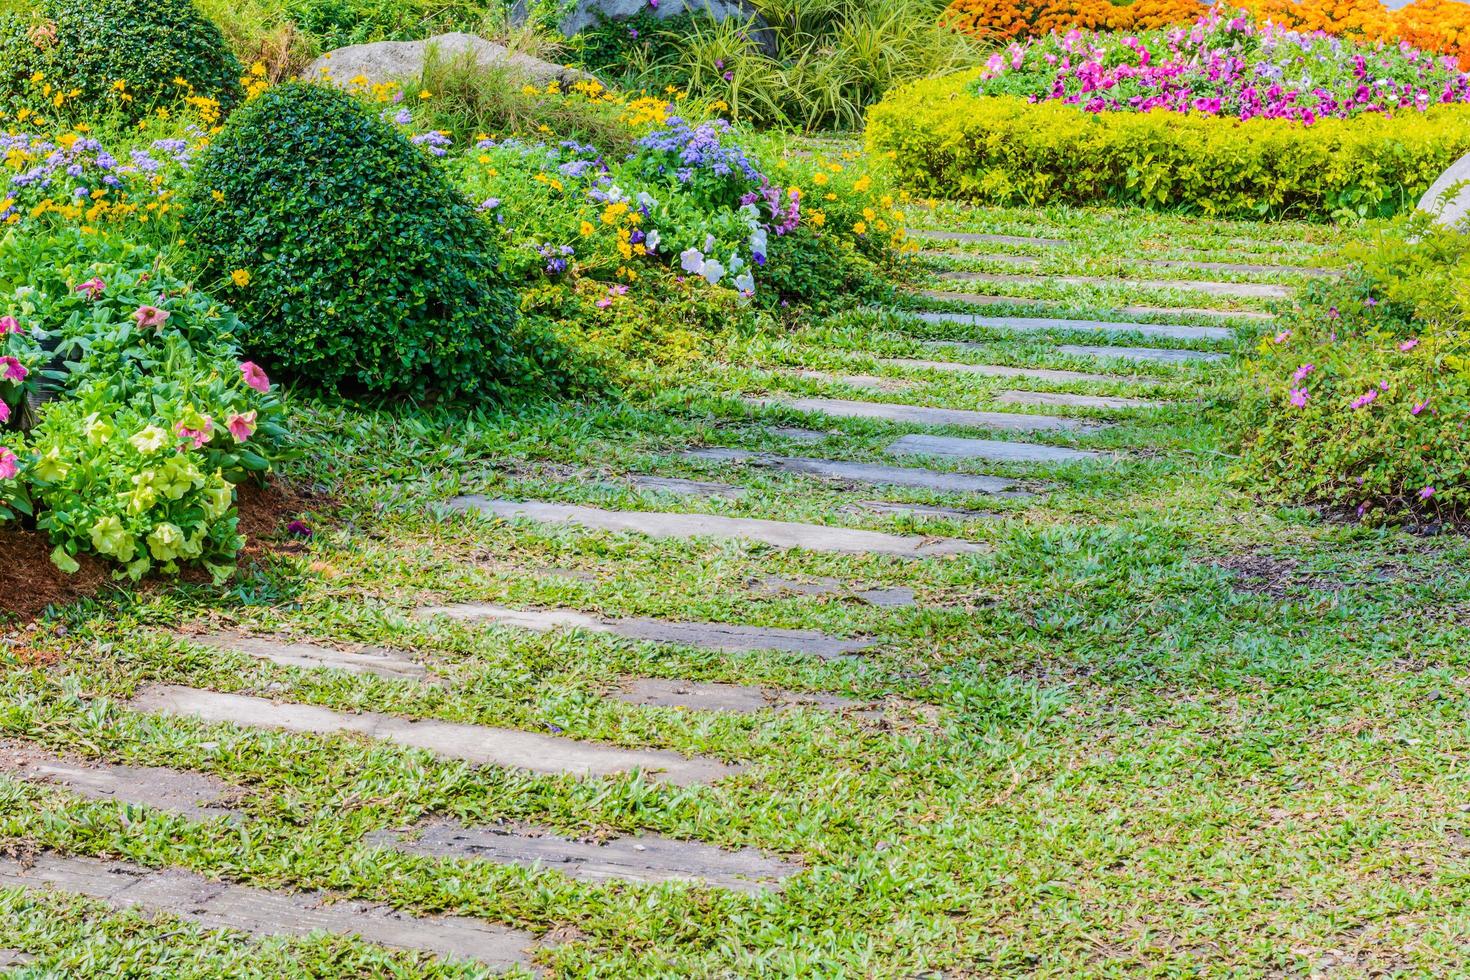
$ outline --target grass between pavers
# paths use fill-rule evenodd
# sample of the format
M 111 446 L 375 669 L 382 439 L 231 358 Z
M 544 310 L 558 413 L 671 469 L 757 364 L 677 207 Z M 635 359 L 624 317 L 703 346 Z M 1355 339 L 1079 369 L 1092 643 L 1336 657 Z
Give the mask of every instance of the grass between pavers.
M 1470 549 L 1464 541 L 1324 523 L 1306 509 L 1263 506 L 1229 486 L 1224 434 L 1230 364 L 1129 367 L 1143 383 L 1046 383 L 1044 390 L 1146 394 L 1179 404 L 1141 412 L 1045 411 L 1117 422 L 1103 432 L 1009 435 L 750 409 L 740 395 L 773 391 L 985 409 L 995 391 L 1041 383 L 951 375 L 883 394 L 778 373 L 806 369 L 913 377 L 877 357 L 983 360 L 981 353 L 919 346 L 913 324 L 862 312 L 729 348 L 727 362 L 650 376 L 633 402 L 528 408 L 510 416 L 380 412 L 296 403 L 297 429 L 310 439 L 297 476 L 333 489 L 307 551 L 272 556 L 224 594 L 204 587 L 108 595 L 68 611 L 34 643 L 61 656 L 51 669 L 11 667 L 0 674 L 0 733 L 88 757 L 209 772 L 238 787 L 245 823 L 197 823 L 0 779 L 0 841 L 187 869 L 265 887 L 324 888 L 425 914 L 451 911 L 550 935 L 541 961 L 564 976 L 909 976 L 931 968 L 988 975 L 1113 976 L 1303 972 L 1332 954 L 1345 975 L 1463 973 L 1467 908 L 1464 667 L 1470 645 Z M 259 694 L 336 708 L 445 719 L 716 757 L 748 768 L 715 786 L 669 787 L 630 777 L 584 781 L 478 769 L 359 739 L 266 733 L 128 713 L 125 701 L 153 681 Z M 474 976 L 475 970 L 342 939 L 251 942 L 40 893 L 0 893 L 0 936 L 66 975 Z M 577 882 L 550 871 L 373 852 L 363 835 L 440 813 L 475 823 L 511 818 L 576 833 L 648 831 L 789 855 L 808 867 L 781 891 L 755 896 L 687 886 Z M 969 538 L 988 552 L 933 560 L 797 553 L 731 543 L 667 541 L 437 514 L 437 504 L 466 492 L 626 509 L 707 512 Z M 839 484 L 680 457 L 699 444 L 908 465 L 881 452 L 898 435 L 922 431 L 1119 450 L 1115 462 L 1049 467 L 932 463 L 935 468 L 1019 477 L 1041 496 L 1024 500 Z M 448 600 L 810 629 L 878 641 L 863 657 L 827 662 L 781 653 L 718 654 L 584 633 L 537 634 L 411 617 L 414 608 Z M 410 649 L 449 680 L 438 686 L 286 669 L 179 640 L 173 630 L 198 623 Z M 718 681 L 827 692 L 889 704 L 881 720 L 814 710 L 738 715 L 637 707 L 602 695 L 626 676 Z M 918 605 L 890 610 L 818 596 L 762 596 L 748 581 L 767 574 L 915 588 Z M 976 332 L 986 361 L 1100 371 L 1098 362 L 1047 353 L 1054 337 Z M 747 488 L 742 497 L 701 499 L 631 489 L 630 472 L 724 481 Z M 848 510 L 852 501 L 880 499 L 983 508 L 999 520 L 916 519 Z M 829 432 L 819 444 L 772 432 L 781 423 Z M 1276 226 L 1219 225 L 1216 237 L 1267 236 Z

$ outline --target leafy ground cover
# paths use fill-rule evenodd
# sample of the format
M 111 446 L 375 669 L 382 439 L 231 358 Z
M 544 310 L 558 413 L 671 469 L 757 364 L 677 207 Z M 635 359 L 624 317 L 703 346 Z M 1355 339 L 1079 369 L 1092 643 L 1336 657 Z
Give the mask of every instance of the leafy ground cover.
M 1200 281 L 1299 287 L 1313 274 L 1167 265 L 1188 262 L 1338 270 L 1344 246 L 1373 232 L 1308 225 L 1215 222 L 1131 212 L 972 210 L 950 204 L 923 215 L 929 227 L 1002 239 L 928 241 L 936 291 L 1005 294 L 983 314 L 1077 316 L 1083 324 L 1037 332 L 860 310 L 810 319 L 788 334 L 730 339 L 710 361 L 671 369 L 651 363 L 632 397 L 495 413 L 373 411 L 288 399 L 305 451 L 288 467 L 295 482 L 330 487 L 337 502 L 298 516 L 315 533 L 303 550 L 265 556 L 228 590 L 113 591 L 22 634 L 1 681 L 8 737 L 76 758 L 209 774 L 223 781 L 237 818 L 197 819 L 18 779 L 0 781 L 0 831 L 15 851 L 103 856 L 274 889 L 326 889 L 424 915 L 446 912 L 522 928 L 543 939 L 536 960 L 560 976 L 1024 975 L 1451 974 L 1464 970 L 1462 665 L 1470 605 L 1464 541 L 1324 520 L 1307 508 L 1263 506 L 1231 483 L 1227 435 L 1238 356 L 1263 332 L 1271 301 L 1203 292 Z M 478 968 L 336 937 L 260 941 L 33 889 L 0 890 L 0 934 L 38 970 L 97 977 L 123 973 L 477 976 Z M 267 731 L 133 710 L 129 699 L 159 682 L 354 711 L 475 723 L 741 763 L 744 770 L 710 785 L 674 787 L 633 776 L 576 778 L 470 766 L 367 738 Z M 801 866 L 781 889 L 742 893 L 698 885 L 578 881 L 557 870 L 384 852 L 368 835 L 438 815 L 478 825 L 507 819 L 590 836 L 642 831 L 779 853 Z M 984 550 L 932 560 L 817 552 L 444 515 L 436 508 L 459 493 L 650 511 L 770 518 L 973 542 Z M 910 460 L 941 472 L 1008 476 L 1029 498 L 871 486 L 681 455 L 699 446 L 884 464 L 893 438 L 919 432 L 1106 451 L 1107 458 L 1050 465 Z M 466 601 L 667 620 L 800 628 L 875 641 L 857 656 L 827 660 L 770 651 L 723 653 L 586 631 L 539 633 L 413 615 L 418 608 Z M 403 649 L 445 678 L 441 684 L 286 667 L 199 644 L 188 633 L 224 627 L 336 645 Z M 897 423 L 750 405 L 747 396 L 829 398 L 1087 419 L 1113 426 L 1082 434 Z M 722 712 L 631 704 L 609 693 L 632 676 L 842 694 L 852 707 Z M 1026 406 L 1001 397 L 1012 390 L 1149 399 L 1161 407 Z M 1226 360 L 1170 363 L 1068 353 L 1067 344 L 1221 353 Z M 1047 282 L 963 284 L 938 277 L 957 269 L 1008 268 L 1026 258 Z M 1062 369 L 1082 376 L 990 377 L 932 364 Z M 737 496 L 636 483 L 647 475 L 737 486 Z M 858 591 L 912 588 L 913 606 L 872 606 Z M 867 501 L 950 508 L 949 514 L 879 513 Z M 1146 332 L 1169 325 L 1241 331 L 1173 338 Z M 908 308 L 960 312 L 959 300 L 913 298 Z M 1135 324 L 1099 333 L 1087 319 Z

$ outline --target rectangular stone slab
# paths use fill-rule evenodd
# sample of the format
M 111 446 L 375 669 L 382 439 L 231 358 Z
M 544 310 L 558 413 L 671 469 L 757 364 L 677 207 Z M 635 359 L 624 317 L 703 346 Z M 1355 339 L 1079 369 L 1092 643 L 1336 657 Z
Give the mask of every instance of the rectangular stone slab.
M 741 488 L 723 483 L 641 475 L 629 475 L 628 482 L 636 489 L 660 493 L 667 493 L 682 496 L 707 497 L 736 497 L 744 492 Z
M 794 707 L 811 707 L 826 710 L 840 710 L 859 706 L 859 702 L 833 695 L 795 692 L 721 683 L 658 679 L 632 679 L 608 694 L 613 699 L 640 706 L 677 707 L 693 710 L 745 713 L 771 709 L 779 711 Z
M 146 687 L 129 705 L 133 710 L 233 725 L 323 735 L 349 732 L 477 765 L 517 768 L 549 775 L 608 776 L 642 769 L 653 781 L 681 785 L 711 782 L 735 773 L 739 768 L 711 759 L 686 757 L 671 751 L 628 749 L 548 735 L 428 719 L 414 720 L 376 713 L 350 713 L 309 705 L 275 702 L 267 699 L 168 685 Z
M 1107 454 L 1059 447 L 1015 442 L 908 434 L 889 446 L 886 451 L 894 456 L 913 455 L 936 456 L 967 459 L 980 459 L 999 462 L 1040 462 L 1045 463 L 1101 460 L 1108 458 Z
M 236 818 L 240 815 L 227 804 L 234 791 L 227 783 L 204 775 L 157 767 L 138 767 L 80 760 L 61 756 L 36 747 L 7 744 L 0 747 L 0 773 L 38 784 L 57 786 L 86 799 L 117 802 L 154 808 L 195 820 L 206 820 L 218 817 Z
M 924 369 L 1001 378 L 1026 377 L 1065 383 L 1076 382 L 1090 382 L 1101 383 L 1125 382 L 1136 380 L 1131 376 L 1090 373 L 1034 367 L 1020 367 L 900 358 L 886 359 L 882 363 L 913 369 Z M 925 342 L 931 346 L 959 346 L 957 342 Z M 973 345 L 980 348 L 986 345 Z
M 995 429 L 1023 432 L 1054 430 L 1094 430 L 1097 425 L 1080 420 L 1054 416 L 948 409 L 840 399 L 804 398 L 779 399 L 767 398 L 746 398 L 748 403 L 764 407 L 781 407 L 797 411 L 819 413 L 841 418 L 868 418 L 898 423 Z
M 687 451 L 683 454 L 686 458 L 727 463 L 745 463 L 777 470 L 834 480 L 877 485 L 909 487 L 949 492 L 967 492 L 991 494 L 1003 494 L 1011 491 L 1017 481 L 998 477 L 951 473 L 916 467 L 898 467 L 886 465 L 767 455 L 739 450 L 713 448 Z
M 612 511 L 578 505 L 500 500 L 470 495 L 450 501 L 449 508 L 509 520 L 518 518 L 544 523 L 567 524 L 591 530 L 640 533 L 654 538 L 687 540 L 705 538 L 757 542 L 780 548 L 850 554 L 867 554 L 919 558 L 984 552 L 984 546 L 966 541 L 901 536 L 870 531 L 756 519 L 723 517 L 718 515 Z
M 329 647 L 286 639 L 250 636 L 236 633 L 222 632 L 202 635 L 182 635 L 189 642 L 243 654 L 279 665 L 309 670 L 324 669 L 339 670 L 353 674 L 377 676 L 389 679 L 423 682 L 431 680 L 431 673 L 411 655 L 402 651 L 372 647 L 355 650 L 340 650 Z
M 485 861 L 551 869 L 581 880 L 599 882 L 612 880 L 648 883 L 684 882 L 750 893 L 772 890 L 802 867 L 764 855 L 752 848 L 731 852 L 710 845 L 649 835 L 622 837 L 603 842 L 570 840 L 531 828 L 507 827 L 468 827 L 456 821 L 439 819 L 408 831 L 385 831 L 368 834 L 365 843 L 419 856 Z
M 0 969 L 13 969 L 33 962 L 33 957 L 19 950 L 4 948 L 0 948 Z
M 929 323 L 955 323 L 995 330 L 1021 332 L 1066 331 L 1109 333 L 1114 332 L 1129 332 L 1151 337 L 1187 340 L 1229 340 L 1233 335 L 1231 328 L 1199 326 L 1147 324 L 1134 322 L 1035 317 L 982 316 L 974 314 L 935 312 L 921 312 L 914 315 L 919 319 Z
M 881 514 L 909 516 L 921 518 L 935 518 L 965 521 L 970 520 L 992 520 L 997 518 L 997 514 L 968 509 L 884 501 L 862 501 L 848 506 L 855 510 Z
M 1179 290 L 1202 293 L 1212 296 L 1267 299 L 1272 298 L 1288 298 L 1294 293 L 1291 287 L 1273 284 L 1223 282 L 1202 280 L 1149 280 L 1077 275 L 1042 276 L 1021 274 L 952 271 L 939 274 L 940 278 L 955 281 L 990 283 L 1008 283 L 1014 285 L 1040 285 L 1058 283 L 1068 285 L 1099 286 L 1119 286 L 1132 289 L 1165 290 Z
M 845 375 L 813 370 L 796 371 L 796 376 L 806 380 L 829 382 L 867 390 L 886 392 L 900 391 L 912 387 L 914 382 L 906 379 L 867 375 Z
M 571 610 L 519 610 L 485 603 L 463 603 L 419 609 L 415 614 L 418 618 L 429 619 L 440 616 L 467 622 L 485 622 L 542 632 L 560 629 L 580 629 L 621 636 L 629 639 L 691 646 L 725 652 L 743 652 L 767 650 L 797 653 L 828 659 L 858 652 L 873 645 L 873 640 L 834 637 L 812 630 L 768 628 L 714 623 L 680 623 L 647 618 L 603 618 Z
M 179 869 L 156 870 L 135 864 L 45 853 L 28 862 L 0 857 L 0 888 L 53 889 L 94 899 L 114 908 L 166 913 L 209 929 L 227 929 L 257 937 L 278 936 L 302 937 L 317 933 L 357 937 L 375 944 L 473 961 L 501 969 L 530 963 L 527 951 L 535 940 L 527 933 L 463 917 L 416 917 L 400 911 L 356 901 L 324 903 L 325 895 L 278 891 L 216 881 Z
M 1101 396 L 1067 393 L 1039 392 L 1023 390 L 1006 390 L 996 394 L 996 401 L 1003 404 L 1040 405 L 1103 409 L 1159 408 L 1163 403 L 1144 399 L 1113 396 Z
M 1341 276 L 1341 270 L 1307 266 L 1286 266 L 1269 264 L 1208 261 L 1142 259 L 1140 263 L 1159 268 L 1177 268 L 1201 271 L 1213 271 L 1248 274 L 1273 274 L 1296 275 L 1319 277 Z
M 915 591 L 910 587 L 891 587 L 856 590 L 835 578 L 821 577 L 811 580 L 795 580 L 776 575 L 763 575 L 746 581 L 746 586 L 755 593 L 769 597 L 779 597 L 787 595 L 822 596 L 851 596 L 873 606 L 883 608 L 895 608 L 908 607 L 915 604 Z
M 1150 361 L 1166 363 L 1178 363 L 1195 361 L 1206 362 L 1225 360 L 1229 355 L 1217 352 L 1210 352 L 1187 349 L 1171 349 L 1113 346 L 1059 345 L 1056 349 L 1059 353 L 1098 358 L 1115 358 L 1139 361 Z
M 1264 321 L 1276 319 L 1273 314 L 1265 312 L 1170 306 L 1166 307 L 1143 304 L 1130 304 L 1106 309 L 1108 315 L 1149 315 L 1180 316 L 1184 315 Z M 997 296 L 945 290 L 921 289 L 913 294 L 932 300 L 963 303 L 970 305 L 1018 305 L 1055 307 L 1068 305 L 1063 301 L 1057 300 L 1010 296 Z
M 1043 247 L 1058 246 L 1067 244 L 1063 239 L 998 234 L 910 229 L 908 233 L 912 237 L 922 240 L 947 241 L 975 243 L 995 243 L 1017 245 L 1031 245 Z

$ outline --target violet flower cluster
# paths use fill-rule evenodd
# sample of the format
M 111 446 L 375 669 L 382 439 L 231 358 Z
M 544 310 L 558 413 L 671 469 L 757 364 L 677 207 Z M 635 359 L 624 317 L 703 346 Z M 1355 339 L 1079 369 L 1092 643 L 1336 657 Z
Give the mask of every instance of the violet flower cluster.
M 1032 102 L 1058 100 L 1092 112 L 1167 110 L 1233 117 L 1283 119 L 1310 125 L 1322 118 L 1347 118 L 1367 113 L 1422 111 L 1434 104 L 1470 102 L 1470 77 L 1459 71 L 1454 58 L 1432 56 L 1407 45 L 1360 45 L 1319 32 L 1301 33 L 1270 24 L 1256 25 L 1250 17 L 1213 8 L 1189 28 L 1167 28 L 1135 34 L 1104 34 L 1077 30 L 1011 48 L 992 57 L 976 89 L 978 95 L 1020 95 Z
M 172 167 L 188 169 L 192 160 L 193 147 L 187 140 L 161 140 L 153 142 L 148 150 L 135 149 L 122 161 L 94 137 L 82 137 L 66 142 L 22 133 L 10 134 L 0 133 L 0 158 L 19 160 L 21 168 L 10 176 L 7 186 L 0 196 L 11 199 L 12 205 L 0 213 L 0 223 L 17 214 L 22 201 L 31 202 L 44 197 L 80 200 L 88 198 L 97 190 L 137 190 L 139 183 L 151 195 L 163 190 L 137 178 L 152 178 Z

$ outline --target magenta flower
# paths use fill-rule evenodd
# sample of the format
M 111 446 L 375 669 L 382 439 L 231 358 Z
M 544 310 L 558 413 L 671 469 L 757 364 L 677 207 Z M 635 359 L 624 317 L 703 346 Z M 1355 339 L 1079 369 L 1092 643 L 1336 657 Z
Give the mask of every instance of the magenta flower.
M 253 389 L 261 393 L 268 393 L 270 389 L 270 382 L 264 371 L 253 362 L 247 361 L 240 364 L 240 369 L 245 383 Z
M 304 538 L 309 538 L 313 536 L 313 531 L 308 525 L 299 520 L 292 520 L 287 527 L 288 533 L 294 536 Z
M 1417 417 L 1428 408 L 1428 401 L 1426 400 L 1413 406 L 1411 410 L 1411 414 Z
M 95 277 L 78 286 L 75 291 L 79 293 L 84 293 L 88 300 L 94 300 L 100 296 L 105 290 L 105 283 L 99 277 Z
M 149 305 L 143 305 L 138 308 L 133 315 L 135 322 L 139 328 L 161 327 L 172 315 L 168 312 Z
M 1377 306 L 1378 302 L 1374 297 L 1368 296 L 1364 301 L 1364 305 L 1370 308 Z
M 1408 339 L 1397 346 L 1399 350 L 1406 353 L 1413 350 L 1419 343 L 1418 339 Z
M 1329 319 L 1336 319 L 1340 318 L 1340 314 L 1337 308 L 1334 306 L 1329 309 L 1328 314 Z
M 10 315 L 0 317 L 0 337 L 10 333 L 19 334 L 23 332 L 16 318 Z
M 1370 389 L 1369 391 L 1355 399 L 1350 403 L 1352 409 L 1359 409 L 1365 407 L 1373 402 L 1378 398 L 1379 392 L 1377 389 Z
M 257 422 L 257 412 L 253 410 L 244 413 L 231 415 L 227 423 L 227 429 L 237 443 L 242 443 L 248 440 L 255 430 Z
M 1425 486 L 1419 493 L 1419 499 L 1426 501 L 1433 497 L 1436 491 L 1432 486 Z
M 1274 343 L 1279 344 L 1285 343 L 1292 336 L 1292 332 L 1289 330 L 1285 330 L 1275 336 Z
M 0 357 L 0 379 L 18 382 L 24 381 L 30 372 L 13 356 Z
M 0 425 L 10 420 L 12 410 L 6 401 L 0 400 Z
M 1293 388 L 1290 392 L 1290 401 L 1291 405 L 1298 408 L 1305 407 L 1308 401 L 1308 394 L 1304 389 Z
M 194 450 L 200 449 L 212 439 L 213 423 L 212 418 L 203 415 L 203 425 L 198 428 L 191 428 L 184 426 L 182 422 L 177 424 L 175 428 L 176 435 L 184 442 L 190 444 Z
M 1315 370 L 1315 365 L 1308 363 L 1300 366 L 1292 375 L 1293 380 L 1299 382 L 1305 379 L 1311 373 Z
M 5 447 L 0 447 L 0 480 L 11 480 L 15 478 L 19 471 L 18 458 L 15 453 Z

